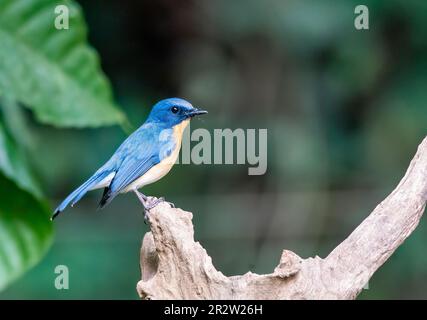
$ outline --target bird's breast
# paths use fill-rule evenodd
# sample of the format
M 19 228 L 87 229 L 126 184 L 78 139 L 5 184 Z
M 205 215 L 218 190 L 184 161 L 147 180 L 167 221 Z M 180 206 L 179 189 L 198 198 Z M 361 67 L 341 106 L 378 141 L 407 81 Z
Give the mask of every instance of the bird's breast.
M 188 119 L 175 126 L 169 132 L 163 131 L 164 137 L 160 136 L 160 142 L 161 140 L 163 150 L 160 151 L 160 162 L 152 167 L 144 174 L 129 185 L 124 191 L 125 192 L 132 191 L 140 188 L 146 185 L 153 183 L 157 181 L 166 175 L 172 168 L 176 161 L 178 157 L 182 142 L 183 133 L 188 124 L 190 120 Z

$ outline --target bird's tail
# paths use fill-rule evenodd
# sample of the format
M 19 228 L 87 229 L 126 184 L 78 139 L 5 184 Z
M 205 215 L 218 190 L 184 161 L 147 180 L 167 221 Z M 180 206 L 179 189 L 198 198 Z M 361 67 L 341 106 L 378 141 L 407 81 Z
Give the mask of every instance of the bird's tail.
M 98 172 L 96 173 L 80 186 L 69 195 L 67 197 L 55 210 L 53 215 L 51 219 L 53 220 L 56 216 L 60 214 L 69 204 L 72 206 L 78 202 L 88 191 L 99 183 L 112 172 L 108 171 Z

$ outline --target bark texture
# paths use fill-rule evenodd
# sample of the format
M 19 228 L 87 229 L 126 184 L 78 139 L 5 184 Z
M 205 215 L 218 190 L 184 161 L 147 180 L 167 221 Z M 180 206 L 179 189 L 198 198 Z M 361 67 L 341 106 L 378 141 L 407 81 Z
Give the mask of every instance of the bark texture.
M 405 175 L 393 192 L 373 210 L 371 214 L 341 243 L 324 259 L 318 257 L 303 259 L 291 251 L 283 250 L 279 263 L 273 273 L 262 275 L 249 272 L 243 275 L 227 277 L 214 268 L 211 258 L 200 244 L 194 241 L 194 230 L 192 222 L 192 213 L 172 208 L 166 203 L 162 203 L 152 210 L 149 216 L 151 231 L 145 235 L 142 244 L 140 261 L 143 278 L 137 284 L 138 293 L 142 299 L 355 299 L 376 270 L 383 264 L 412 232 L 416 228 L 425 209 L 427 197 L 427 138 L 424 138 Z

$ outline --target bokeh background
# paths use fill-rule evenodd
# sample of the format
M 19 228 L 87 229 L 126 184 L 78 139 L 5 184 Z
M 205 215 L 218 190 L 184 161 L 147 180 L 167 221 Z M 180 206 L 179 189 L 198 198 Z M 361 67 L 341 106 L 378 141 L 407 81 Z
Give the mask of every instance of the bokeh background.
M 146 194 L 166 197 L 180 207 L 194 213 L 195 237 L 207 250 L 217 268 L 227 275 L 242 274 L 246 272 L 270 273 L 278 263 L 283 248 L 289 249 L 304 257 L 325 256 L 356 227 L 397 184 L 427 131 L 427 1 L 377 1 L 283 0 L 183 1 L 79 0 L 89 29 L 89 42 L 98 51 L 103 69 L 112 84 L 115 100 L 122 108 L 135 128 L 143 122 L 153 104 L 160 99 L 173 96 L 186 98 L 209 111 L 209 115 L 192 123 L 192 128 L 268 128 L 268 170 L 264 176 L 248 176 L 246 165 L 177 165 L 166 178 L 144 189 Z M 96 211 L 100 191 L 91 193 L 74 208 L 67 211 L 54 222 L 55 236 L 52 246 L 42 261 L 0 294 L 2 299 L 137 299 L 135 285 L 140 278 L 139 251 L 141 240 L 148 228 L 143 222 L 142 210 L 135 195 L 121 195 L 103 211 Z M 127 135 L 119 126 L 90 129 L 62 129 L 37 123 L 28 109 L 25 116 L 30 125 L 36 170 L 53 207 L 103 163 Z M 358 299 L 427 299 L 427 225 L 423 219 L 418 228 L 374 276 Z M 354 27 L 354 9 L 357 4 L 368 5 L 370 12 L 370 30 L 357 31 Z M 56 290 L 54 267 L 65 264 L 70 270 L 70 290 Z

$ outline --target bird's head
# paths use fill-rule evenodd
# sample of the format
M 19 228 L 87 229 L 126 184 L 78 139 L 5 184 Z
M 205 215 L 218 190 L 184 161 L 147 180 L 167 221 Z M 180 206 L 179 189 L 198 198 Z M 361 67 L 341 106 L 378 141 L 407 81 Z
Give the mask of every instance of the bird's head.
M 155 104 L 149 116 L 147 121 L 161 123 L 168 127 L 172 127 L 186 120 L 198 115 L 206 114 L 208 112 L 203 110 L 193 107 L 191 103 L 183 99 L 177 98 L 170 98 L 168 99 L 162 100 Z

